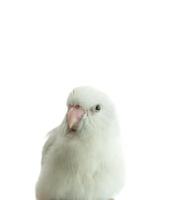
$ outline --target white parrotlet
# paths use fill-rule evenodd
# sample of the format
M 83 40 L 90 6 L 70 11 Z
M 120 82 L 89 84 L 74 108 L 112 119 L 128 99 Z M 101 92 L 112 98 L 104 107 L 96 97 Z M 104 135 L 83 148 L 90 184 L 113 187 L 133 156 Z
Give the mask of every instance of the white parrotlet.
M 119 140 L 119 131 L 117 119 L 113 105 L 109 98 L 103 93 L 93 88 L 84 86 L 76 88 L 71 92 L 68 98 L 67 103 L 68 110 L 62 123 L 48 134 L 48 138 L 43 148 L 42 156 L 41 171 L 36 187 L 36 196 L 37 200 L 109 200 L 120 191 L 124 183 L 124 165 L 121 152 L 121 148 Z

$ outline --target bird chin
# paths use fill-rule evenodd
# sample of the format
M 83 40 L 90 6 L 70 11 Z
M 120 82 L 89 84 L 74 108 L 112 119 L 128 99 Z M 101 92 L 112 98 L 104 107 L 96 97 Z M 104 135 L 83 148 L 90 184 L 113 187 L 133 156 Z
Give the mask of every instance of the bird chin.
M 69 129 L 69 132 L 74 133 L 78 132 L 77 131 L 77 129 L 73 128 Z
M 68 129 L 67 127 L 68 130 L 67 133 L 68 131 L 68 134 L 76 135 L 80 133 L 82 128 L 82 122 L 80 122 L 76 124 L 72 127 L 70 129 L 68 125 Z
M 71 128 L 68 127 L 68 134 L 77 134 L 78 130 L 78 126 L 75 126 Z

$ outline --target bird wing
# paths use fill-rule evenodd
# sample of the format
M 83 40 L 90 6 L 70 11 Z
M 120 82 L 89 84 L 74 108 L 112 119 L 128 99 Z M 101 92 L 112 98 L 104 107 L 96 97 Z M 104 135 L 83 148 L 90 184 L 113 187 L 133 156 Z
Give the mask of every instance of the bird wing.
M 49 150 L 50 150 L 54 143 L 56 139 L 57 131 L 56 132 L 57 128 L 54 129 L 48 133 L 48 138 L 43 147 L 42 154 L 41 164 L 42 166 L 45 160 L 45 158 Z

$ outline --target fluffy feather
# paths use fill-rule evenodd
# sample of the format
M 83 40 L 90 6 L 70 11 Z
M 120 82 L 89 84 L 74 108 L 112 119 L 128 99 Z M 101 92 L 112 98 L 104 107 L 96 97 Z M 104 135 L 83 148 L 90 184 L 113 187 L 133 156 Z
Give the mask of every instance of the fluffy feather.
M 124 169 L 119 140 L 119 130 L 115 112 L 113 105 L 107 96 L 101 92 L 89 87 L 80 87 L 73 90 L 69 96 L 67 101 L 67 105 L 81 105 L 87 112 L 86 116 L 83 117 L 76 132 L 70 134 L 67 124 L 66 116 L 60 126 L 51 131 L 43 149 L 41 172 L 36 187 L 36 195 L 38 200 L 107 200 L 109 199 L 119 192 L 124 183 Z M 98 113 L 93 110 L 97 104 L 101 105 L 101 109 Z

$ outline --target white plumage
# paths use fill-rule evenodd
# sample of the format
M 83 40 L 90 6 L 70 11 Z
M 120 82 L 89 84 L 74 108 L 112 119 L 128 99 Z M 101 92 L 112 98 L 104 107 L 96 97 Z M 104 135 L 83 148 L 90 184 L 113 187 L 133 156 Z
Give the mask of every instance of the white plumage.
M 80 87 L 73 90 L 69 96 L 67 101 L 68 111 L 62 123 L 56 128 L 49 133 L 49 137 L 44 146 L 42 156 L 41 172 L 36 187 L 36 194 L 37 200 L 108 200 L 120 191 L 124 183 L 124 167 L 120 149 L 118 125 L 114 108 L 111 102 L 106 95 L 101 92 L 89 87 Z

